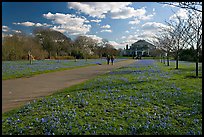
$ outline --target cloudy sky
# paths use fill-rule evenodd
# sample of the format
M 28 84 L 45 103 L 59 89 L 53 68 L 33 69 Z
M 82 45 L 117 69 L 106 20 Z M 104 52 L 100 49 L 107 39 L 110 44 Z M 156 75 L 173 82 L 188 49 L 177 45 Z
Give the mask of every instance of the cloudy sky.
M 82 2 L 15 2 L 2 2 L 2 36 L 11 35 L 14 33 L 25 33 L 31 35 L 34 28 L 37 27 L 47 27 L 61 32 L 67 36 L 73 39 L 80 35 L 85 35 L 101 41 L 102 38 L 106 39 L 113 45 L 117 48 L 125 48 L 126 44 L 131 44 L 135 42 L 140 39 L 144 39 L 151 42 L 153 37 L 158 33 L 161 27 L 166 27 L 165 21 L 173 20 L 176 14 L 184 18 L 187 17 L 187 12 L 183 9 L 167 5 L 162 4 L 155 2 Z

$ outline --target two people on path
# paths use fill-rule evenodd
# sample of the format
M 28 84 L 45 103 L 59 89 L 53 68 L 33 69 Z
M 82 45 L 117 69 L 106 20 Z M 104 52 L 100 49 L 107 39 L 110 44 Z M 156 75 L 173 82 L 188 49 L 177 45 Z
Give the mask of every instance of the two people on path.
M 109 65 L 111 59 L 111 61 L 112 66 L 115 58 L 112 54 L 111 57 L 109 54 L 107 57 L 107 64 Z

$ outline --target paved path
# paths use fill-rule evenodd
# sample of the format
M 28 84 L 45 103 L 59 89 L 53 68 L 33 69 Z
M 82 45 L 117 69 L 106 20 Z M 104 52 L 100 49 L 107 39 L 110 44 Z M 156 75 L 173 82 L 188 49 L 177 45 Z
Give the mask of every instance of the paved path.
M 2 80 L 2 113 L 13 109 L 23 105 L 27 102 L 28 102 L 37 98 L 49 95 L 57 91 L 58 90 L 69 87 L 73 85 L 78 84 L 96 76 L 102 74 L 106 73 L 116 68 L 119 68 L 126 65 L 134 63 L 136 60 L 128 59 L 130 60 L 120 61 L 122 62 L 117 62 L 113 65 L 105 65 L 107 64 L 101 65 L 91 66 L 62 71 L 55 72 L 44 74 L 37 75 L 29 78 L 21 78 L 9 80 Z

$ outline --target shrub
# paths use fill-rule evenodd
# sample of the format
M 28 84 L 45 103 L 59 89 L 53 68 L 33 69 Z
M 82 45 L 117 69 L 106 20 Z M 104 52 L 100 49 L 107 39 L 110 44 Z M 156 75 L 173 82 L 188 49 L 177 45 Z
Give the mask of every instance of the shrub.
M 11 37 L 5 37 L 2 44 L 2 60 L 27 60 L 28 58 L 28 51 L 31 51 L 31 53 L 34 57 L 34 58 L 39 60 L 40 59 L 45 59 L 48 55 L 47 51 L 43 50 L 40 44 L 31 37 L 18 35 L 15 35 Z
M 55 57 L 54 58 L 54 59 L 61 60 L 74 59 L 76 59 L 72 56 L 57 56 Z
M 89 55 L 88 54 L 87 59 L 98 59 L 100 57 L 97 55 Z

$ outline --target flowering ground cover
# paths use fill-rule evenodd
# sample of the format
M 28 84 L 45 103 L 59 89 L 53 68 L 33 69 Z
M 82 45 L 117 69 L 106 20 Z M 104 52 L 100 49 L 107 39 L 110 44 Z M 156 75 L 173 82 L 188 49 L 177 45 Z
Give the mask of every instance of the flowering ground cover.
M 2 78 L 3 80 L 15 78 L 25 77 L 29 77 L 36 74 L 40 74 L 50 72 L 62 70 L 66 70 L 72 68 L 81 67 L 89 65 L 95 65 L 99 63 L 102 64 L 106 63 L 106 59 L 88 59 L 87 61 L 82 59 L 81 59 L 76 62 L 73 60 L 35 60 L 31 66 L 29 63 L 29 61 L 3 61 L 2 64 Z M 126 60 L 124 59 L 116 59 L 115 62 Z
M 166 66 L 158 61 L 152 60 L 140 60 L 135 63 L 128 66 L 117 69 L 107 74 L 99 76 L 93 79 L 76 86 L 62 90 L 62 91 L 29 103 L 19 109 L 13 110 L 2 115 L 2 134 L 21 134 L 66 135 L 94 134 L 99 135 L 103 134 L 120 135 L 122 134 L 135 135 L 202 135 L 202 78 L 198 78 L 188 77 L 191 75 L 195 75 L 194 71 L 195 67 L 193 63 L 185 62 L 181 62 L 179 71 L 174 69 L 174 63 L 171 63 L 171 66 Z M 200 63 L 199 76 L 202 72 L 201 69 L 202 65 Z

